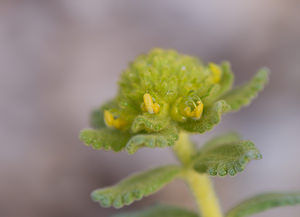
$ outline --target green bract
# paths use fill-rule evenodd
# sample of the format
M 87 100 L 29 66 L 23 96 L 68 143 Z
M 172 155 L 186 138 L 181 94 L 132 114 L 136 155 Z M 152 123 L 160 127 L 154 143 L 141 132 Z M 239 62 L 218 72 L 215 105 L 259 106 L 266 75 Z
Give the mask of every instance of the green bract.
M 251 81 L 237 88 L 232 89 L 234 77 L 228 62 L 224 62 L 219 65 L 212 63 L 206 64 L 194 57 L 177 53 L 173 50 L 153 49 L 149 53 L 138 56 L 121 75 L 118 94 L 115 98 L 92 113 L 91 124 L 94 129 L 83 130 L 79 136 L 82 141 L 96 149 L 101 149 L 117 151 L 126 150 L 131 154 L 143 147 L 165 147 L 174 145 L 178 138 L 178 133 L 183 130 L 188 132 L 203 133 L 211 129 L 220 122 L 222 115 L 228 112 L 237 110 L 243 106 L 248 105 L 258 92 L 262 90 L 268 79 L 267 70 L 260 70 Z

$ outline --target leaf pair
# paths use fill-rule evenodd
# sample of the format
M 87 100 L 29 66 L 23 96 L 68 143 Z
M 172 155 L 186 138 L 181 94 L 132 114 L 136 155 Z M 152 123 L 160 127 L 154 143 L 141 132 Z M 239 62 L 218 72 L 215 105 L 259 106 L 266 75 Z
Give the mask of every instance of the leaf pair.
M 200 173 L 207 173 L 211 175 L 234 175 L 238 172 L 241 172 L 249 161 L 255 159 L 260 159 L 261 155 L 252 142 L 241 140 L 237 134 L 233 133 L 229 133 L 212 139 L 203 145 L 203 146 L 195 155 L 192 162 L 194 169 Z M 92 193 L 92 199 L 100 204 L 104 207 L 108 207 L 112 206 L 116 208 L 120 208 L 144 197 L 152 194 L 161 189 L 170 182 L 181 175 L 182 168 L 178 166 L 165 166 L 134 175 L 127 178 L 114 186 L 97 190 Z M 238 205 L 227 213 L 226 217 L 244 217 L 267 210 L 274 207 L 289 205 L 294 205 L 300 203 L 300 193 L 271 193 L 260 195 L 245 201 Z M 179 208 L 167 206 L 158 206 L 144 211 L 120 215 L 115 217 L 125 217 L 129 216 L 138 217 L 160 217 L 158 216 L 166 217 L 170 216 L 177 217 L 185 216 L 190 217 L 197 217 L 195 213 Z
M 206 143 L 203 148 L 198 151 L 193 158 L 192 161 L 194 169 L 200 173 L 207 173 L 214 176 L 217 175 L 223 176 L 227 174 L 234 175 L 238 172 L 241 172 L 249 161 L 253 159 L 259 159 L 261 156 L 259 152 L 255 147 L 254 144 L 249 141 L 240 140 L 240 137 L 236 134 L 230 133 L 218 137 L 211 140 Z M 178 166 L 166 166 L 133 175 L 114 186 L 97 190 L 92 193 L 92 197 L 94 201 L 98 201 L 104 207 L 114 206 L 115 208 L 119 208 L 125 205 L 128 205 L 137 200 L 139 200 L 143 197 L 154 193 L 162 188 L 167 184 L 180 175 L 180 173 L 183 169 Z

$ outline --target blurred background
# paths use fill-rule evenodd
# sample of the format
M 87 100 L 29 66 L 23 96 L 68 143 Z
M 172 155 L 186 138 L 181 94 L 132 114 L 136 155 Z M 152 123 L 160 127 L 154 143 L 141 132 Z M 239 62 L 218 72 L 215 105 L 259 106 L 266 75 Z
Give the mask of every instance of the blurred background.
M 130 0 L 124 1 L 98 0 L 54 0 L 50 1 L 30 0 L 19 1 L 11 0 L 0 0 L 0 139 L 0 217 L 79 217 L 83 216 L 96 217 L 105 217 L 118 212 L 143 208 L 157 201 L 181 205 L 191 209 L 196 209 L 193 199 L 183 182 L 175 181 L 158 193 L 121 210 L 105 209 L 90 200 L 89 194 L 93 189 L 113 184 L 130 173 L 160 165 L 174 163 L 175 159 L 169 149 L 140 150 L 137 154 L 130 156 L 126 153 L 114 153 L 102 151 L 95 151 L 83 145 L 78 139 L 78 134 L 81 129 L 89 126 L 89 112 L 102 103 L 116 94 L 119 74 L 134 57 L 154 47 L 171 48 L 199 57 L 206 61 L 216 61 L 229 60 L 236 75 L 237 84 L 249 79 L 261 66 L 268 66 L 272 72 L 269 86 L 252 105 L 238 113 L 225 116 L 221 124 L 210 133 L 193 137 L 199 144 L 217 133 L 235 129 L 247 138 L 255 142 L 263 154 L 263 160 L 250 163 L 245 172 L 234 177 L 214 178 L 214 182 L 224 210 L 228 209 L 240 200 L 260 192 L 277 190 L 288 191 L 300 189 L 300 146 L 299 141 L 300 119 L 299 110 L 300 98 L 300 2 L 296 0 L 254 0 L 248 1 L 230 0 L 226 1 L 216 0 L 205 1 L 189 0 L 185 1 L 167 0 L 163 1 L 155 0 L 150 1 Z M 300 207 L 288 207 L 274 210 L 255 216 L 264 217 L 299 216 Z

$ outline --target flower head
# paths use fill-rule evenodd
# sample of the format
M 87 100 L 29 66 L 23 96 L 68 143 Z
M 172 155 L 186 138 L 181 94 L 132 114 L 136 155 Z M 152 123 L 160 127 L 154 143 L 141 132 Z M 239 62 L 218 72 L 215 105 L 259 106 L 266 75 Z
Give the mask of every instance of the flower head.
M 265 70 L 261 70 L 250 82 L 238 88 L 231 90 L 233 82 L 233 74 L 230 69 L 230 65 L 226 62 L 220 64 L 212 63 L 205 64 L 200 60 L 194 57 L 188 55 L 180 54 L 173 50 L 165 50 L 156 48 L 150 51 L 149 53 L 138 56 L 124 71 L 119 82 L 119 88 L 118 95 L 110 102 L 94 112 L 93 121 L 98 129 L 94 130 L 84 130 L 81 134 L 81 139 L 87 144 L 91 145 L 95 148 L 103 148 L 117 150 L 121 150 L 125 148 L 128 152 L 133 153 L 139 148 L 144 146 L 151 147 L 163 147 L 173 145 L 178 137 L 178 132 L 182 130 L 199 133 L 203 133 L 213 128 L 221 119 L 221 115 L 232 110 L 237 110 L 251 101 L 263 87 L 267 80 L 267 74 Z M 126 139 L 121 141 L 117 140 L 117 144 L 113 144 L 106 146 L 102 144 L 105 139 L 100 136 L 111 134 L 117 135 Z

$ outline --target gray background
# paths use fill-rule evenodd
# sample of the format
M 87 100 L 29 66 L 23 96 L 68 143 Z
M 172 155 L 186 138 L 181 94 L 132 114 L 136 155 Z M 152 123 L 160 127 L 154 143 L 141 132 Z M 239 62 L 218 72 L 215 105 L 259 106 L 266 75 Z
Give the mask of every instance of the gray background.
M 130 173 L 158 165 L 176 162 L 169 149 L 143 150 L 131 156 L 125 153 L 118 154 L 102 151 L 94 151 L 84 146 L 78 139 L 78 133 L 82 128 L 87 127 L 90 110 L 116 94 L 116 83 L 120 73 L 137 54 L 147 51 L 153 47 L 173 48 L 185 53 L 197 56 L 207 61 L 229 60 L 236 75 L 236 84 L 248 79 L 262 66 L 268 66 L 272 72 L 270 85 L 251 106 L 238 113 L 226 116 L 220 125 L 210 133 L 193 137 L 200 144 L 215 133 L 234 129 L 255 142 L 263 154 L 263 160 L 250 163 L 245 172 L 234 177 L 214 178 L 215 186 L 225 211 L 242 199 L 260 192 L 278 190 L 300 190 L 299 126 L 300 122 L 299 110 L 300 80 L 300 2 L 296 0 L 240 0 L 180 1 L 171 0 L 161 1 L 155 0 L 147 1 L 47 0 L 25 1 L 1 0 L 0 5 L 0 139 L 0 217 L 52 217 L 107 216 L 116 213 L 116 209 L 103 209 L 89 199 L 89 194 L 93 189 L 114 183 Z M 196 208 L 194 202 L 185 185 L 176 181 L 158 193 L 122 210 L 142 208 L 156 201 L 178 204 L 192 209 Z M 300 207 L 288 207 L 267 212 L 255 216 L 264 217 L 299 216 Z

